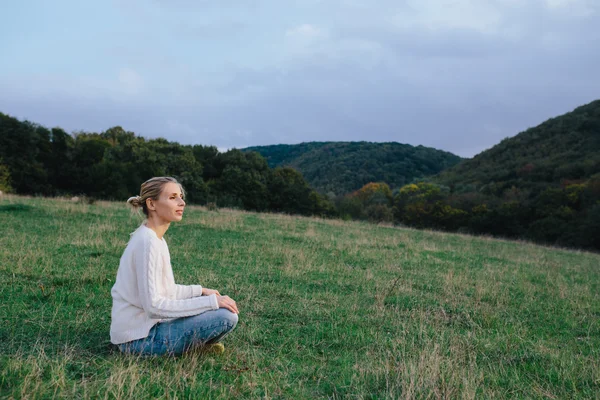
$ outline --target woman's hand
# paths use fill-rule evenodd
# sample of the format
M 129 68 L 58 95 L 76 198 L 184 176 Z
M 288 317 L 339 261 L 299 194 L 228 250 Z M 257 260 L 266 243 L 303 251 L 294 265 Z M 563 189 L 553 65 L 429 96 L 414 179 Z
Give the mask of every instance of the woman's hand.
M 205 288 L 203 286 L 202 290 L 202 294 L 203 296 L 207 296 L 213 294 L 220 296 L 220 294 L 217 290 Z
M 224 308 L 236 314 L 239 314 L 239 312 L 235 301 L 228 296 L 223 296 L 217 295 L 217 300 L 219 307 L 220 308 Z

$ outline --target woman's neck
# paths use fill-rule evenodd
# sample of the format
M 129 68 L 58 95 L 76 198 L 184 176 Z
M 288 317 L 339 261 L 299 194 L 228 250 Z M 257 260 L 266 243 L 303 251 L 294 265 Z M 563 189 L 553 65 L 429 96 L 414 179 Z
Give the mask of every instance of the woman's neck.
M 166 222 L 158 218 L 150 216 L 147 220 L 146 225 L 146 226 L 154 231 L 159 239 L 162 239 L 164 235 L 168 229 L 170 225 L 170 222 Z

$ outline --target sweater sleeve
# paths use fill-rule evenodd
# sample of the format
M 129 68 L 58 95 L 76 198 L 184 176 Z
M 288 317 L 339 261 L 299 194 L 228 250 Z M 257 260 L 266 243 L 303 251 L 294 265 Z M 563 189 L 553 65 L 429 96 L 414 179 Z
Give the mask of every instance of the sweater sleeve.
M 202 285 L 185 285 L 175 284 L 175 295 L 176 299 L 185 299 L 202 296 Z
M 179 285 L 182 288 L 176 288 L 176 295 L 174 299 L 166 297 L 163 290 L 161 290 L 161 282 L 163 282 L 161 259 L 161 251 L 159 246 L 156 241 L 148 237 L 143 239 L 143 254 L 135 258 L 135 266 L 141 303 L 143 308 L 150 318 L 158 319 L 161 318 L 175 318 L 196 315 L 209 310 L 215 310 L 219 308 L 217 300 L 215 295 L 196 297 L 186 297 L 197 293 L 199 285 L 193 285 L 189 286 Z

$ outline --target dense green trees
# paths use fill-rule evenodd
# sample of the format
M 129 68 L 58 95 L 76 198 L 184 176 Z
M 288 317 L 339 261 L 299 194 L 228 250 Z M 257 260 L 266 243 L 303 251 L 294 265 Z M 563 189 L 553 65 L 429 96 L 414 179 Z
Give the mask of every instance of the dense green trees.
M 396 191 L 392 200 L 388 194 L 390 188 L 384 183 L 369 183 L 359 190 L 345 196 L 338 196 L 335 203 L 339 214 L 344 219 L 360 219 L 375 222 L 391 222 L 412 227 L 480 234 L 490 234 L 502 237 L 527 239 L 542 243 L 562 246 L 593 249 L 600 249 L 600 178 L 592 178 L 583 182 L 575 183 L 566 183 L 558 187 L 548 187 L 541 194 L 531 197 L 531 192 L 512 187 L 499 196 L 477 192 L 452 193 L 449 187 L 431 182 L 419 182 L 406 185 Z
M 436 174 L 445 169 L 458 163 L 462 159 L 454 154 L 431 148 L 397 143 L 343 142 L 310 142 L 294 145 L 281 145 L 249 147 L 242 151 L 256 151 L 265 157 L 271 167 L 289 166 L 299 170 L 312 187 L 323 194 L 342 195 L 352 192 L 371 182 L 384 182 L 393 188 L 398 188 L 417 179 Z
M 390 220 L 390 212 L 394 223 L 415 227 L 481 234 L 490 234 L 503 237 L 527 239 L 547 244 L 600 250 L 600 101 L 596 101 L 559 117 L 555 118 L 512 138 L 503 140 L 500 144 L 433 177 L 394 187 L 392 201 L 388 195 L 380 195 L 376 207 L 372 203 L 373 193 L 386 191 L 386 183 L 369 183 L 353 193 L 337 197 L 335 203 L 341 217 L 381 222 Z
M 48 174 L 41 161 L 44 157 L 44 153 L 48 151 L 43 140 L 47 130 L 27 122 L 21 122 L 13 118 L 0 114 L 1 127 L 0 136 L 0 155 L 3 165 L 7 167 L 10 178 L 9 184 L 16 191 L 20 193 L 33 193 L 38 192 L 45 193 L 49 191 Z
M 337 196 L 336 203 L 339 214 L 346 219 L 365 219 L 374 222 L 393 222 L 392 206 L 393 200 L 392 192 L 389 186 L 384 182 L 376 183 L 372 182 L 365 185 L 358 190 L 346 196 Z
M 600 250 L 600 101 L 596 101 L 508 139 L 469 160 L 465 160 L 435 176 L 426 177 L 458 162 L 458 157 L 437 150 L 392 143 L 309 143 L 258 147 L 221 153 L 213 146 L 187 146 L 161 139 L 147 140 L 117 126 L 101 133 L 81 132 L 71 135 L 58 128 L 50 130 L 26 121 L 22 122 L 0 113 L 0 190 L 28 194 L 58 195 L 83 193 L 95 197 L 122 200 L 139 191 L 139 183 L 152 176 L 169 175 L 177 177 L 185 186 L 189 200 L 198 204 L 212 203 L 251 210 L 330 216 L 406 225 L 416 227 L 527 239 L 548 244 Z M 319 187 L 321 194 L 311 188 Z
M 238 207 L 258 211 L 275 211 L 298 214 L 331 216 L 335 214 L 335 209 L 328 199 L 313 191 L 299 172 L 288 168 L 271 169 L 264 158 L 257 153 L 233 150 L 220 154 L 214 146 L 186 146 L 160 138 L 147 140 L 119 127 L 113 127 L 101 133 L 80 132 L 70 135 L 58 128 L 49 129 L 26 121 L 22 122 L 0 112 L 0 190 L 5 191 L 13 190 L 20 194 L 65 195 L 83 194 L 98 198 L 122 200 L 138 192 L 140 183 L 153 176 L 175 175 L 185 188 L 188 201 L 197 204 L 214 203 L 218 206 Z
M 597 210 L 600 204 L 600 100 L 578 108 L 567 114 L 551 119 L 512 138 L 506 139 L 494 147 L 431 178 L 432 182 L 451 189 L 445 202 L 468 213 L 468 217 L 459 228 L 467 232 L 494 234 L 500 236 L 524 238 L 544 243 L 566 246 L 600 249 L 597 237 L 598 229 Z
M 4 192 L 8 192 L 12 191 L 12 188 L 10 184 L 10 173 L 8 167 L 2 163 L 2 161 L 0 158 L 0 191 Z
M 515 186 L 521 189 L 529 189 L 537 193 L 544 191 L 547 185 L 559 185 L 562 180 L 571 180 L 586 179 L 600 172 L 600 99 L 566 114 L 549 120 L 514 137 L 505 139 L 500 143 L 476 156 L 442 172 L 435 178 L 436 182 L 449 186 L 458 192 L 476 190 L 484 191 L 496 195 L 502 195 L 503 191 Z

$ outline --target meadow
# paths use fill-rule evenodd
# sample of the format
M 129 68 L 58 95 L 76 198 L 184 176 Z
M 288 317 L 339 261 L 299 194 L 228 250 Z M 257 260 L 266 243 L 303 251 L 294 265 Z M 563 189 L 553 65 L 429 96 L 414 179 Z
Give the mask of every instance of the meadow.
M 230 295 L 240 306 L 240 321 L 235 331 L 225 340 L 226 352 L 218 356 L 195 351 L 180 357 L 144 358 L 122 355 L 109 343 L 111 295 L 119 259 L 130 234 L 142 221 L 121 202 L 74 203 L 65 199 L 31 198 L 5 195 L 0 201 L 0 398 L 187 398 L 210 399 L 249 398 L 281 399 L 544 398 L 600 398 L 600 255 L 510 241 L 335 220 L 227 210 L 209 211 L 202 207 L 188 206 L 182 222 L 173 224 L 167 234 L 176 282 L 186 284 L 198 283 Z

